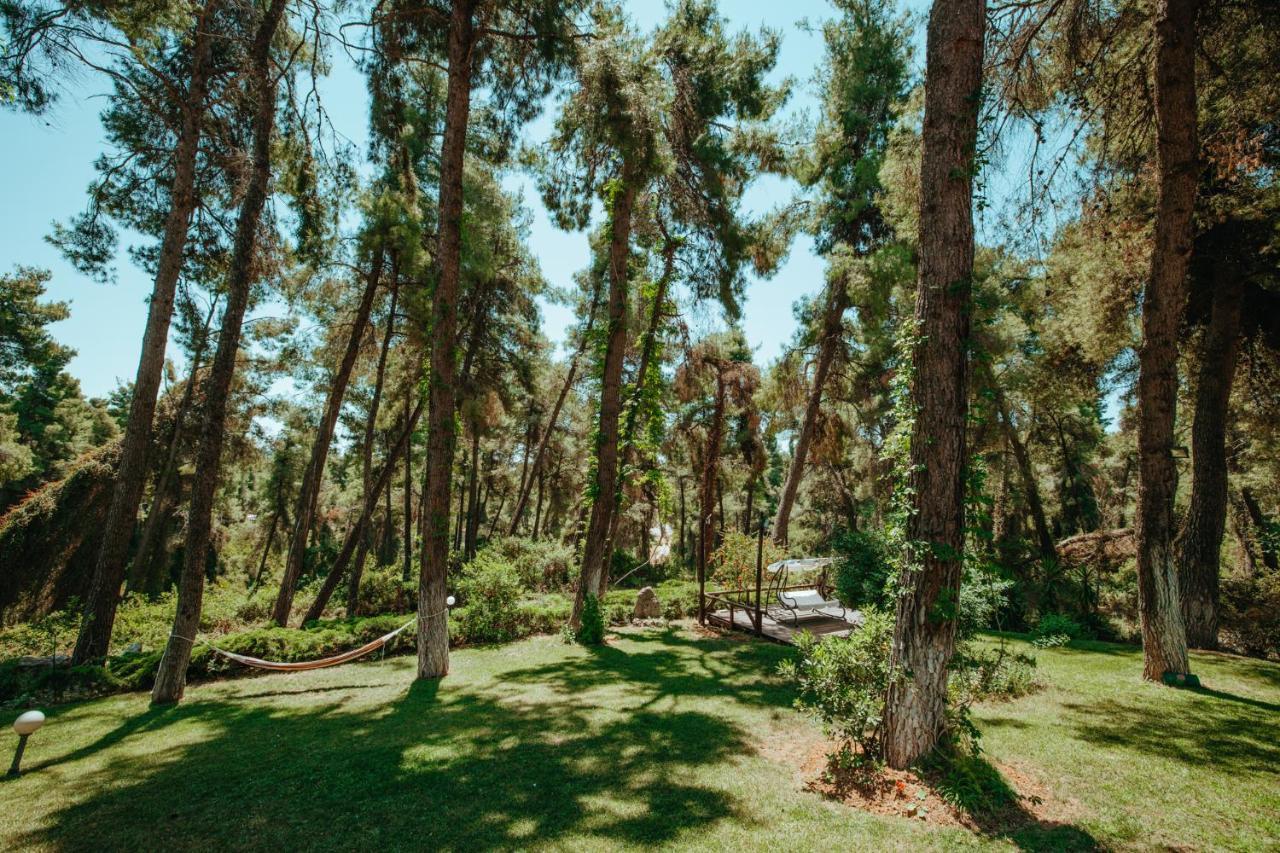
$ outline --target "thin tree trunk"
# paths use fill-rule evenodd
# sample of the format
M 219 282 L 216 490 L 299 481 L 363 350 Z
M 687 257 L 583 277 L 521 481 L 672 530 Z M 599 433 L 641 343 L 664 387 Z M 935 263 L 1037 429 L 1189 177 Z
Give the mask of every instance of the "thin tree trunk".
M 378 491 L 374 486 L 372 477 L 373 447 L 376 435 L 376 425 L 385 380 L 386 364 L 394 334 L 399 285 L 399 274 L 397 258 L 393 254 L 391 276 L 391 292 L 386 326 L 375 372 L 375 381 L 363 438 L 362 457 L 362 468 L 363 500 L 367 505 L 372 498 L 375 505 Z M 367 548 L 373 545 L 372 524 L 366 520 L 366 529 L 361 551 L 358 555 L 349 580 L 346 606 L 348 617 L 354 616 L 358 609 L 359 590 Z
M 1157 162 L 1160 180 L 1151 268 L 1142 303 L 1143 340 L 1139 352 L 1138 405 L 1139 488 L 1136 520 L 1137 568 L 1144 654 L 1143 678 L 1159 682 L 1167 673 L 1184 674 L 1190 670 L 1173 547 L 1177 469 L 1172 455 L 1177 394 L 1177 337 L 1186 302 L 1186 282 L 1193 241 L 1192 220 L 1198 183 L 1195 72 L 1197 0 L 1158 0 L 1156 7 L 1155 109 L 1157 126 Z
M 198 375 L 203 359 L 218 301 L 216 297 L 211 302 L 203 327 L 192 355 L 192 362 L 166 451 L 165 462 L 156 481 L 154 499 L 143 526 L 137 550 L 129 572 L 128 587 L 151 594 L 159 591 L 159 573 L 153 559 L 153 553 L 161 532 L 166 526 L 180 497 L 178 474 L 178 460 L 187 417 L 190 412 Z
M 472 440 L 471 445 L 469 478 L 467 486 L 468 497 L 463 554 L 466 560 L 472 559 L 475 553 L 477 534 L 479 523 L 479 448 L 480 438 L 477 426 L 472 423 Z
M 272 0 L 254 36 L 248 87 L 255 100 L 253 123 L 252 170 L 238 216 L 227 284 L 227 299 L 217 346 L 206 389 L 198 453 L 189 509 L 184 559 L 173 629 L 158 670 L 152 694 L 152 704 L 175 703 L 182 698 L 194 637 L 199 627 L 205 568 L 211 533 L 213 507 L 219 474 L 229 394 L 233 381 L 244 316 L 252 285 L 258 273 L 256 261 L 259 228 L 271 177 L 271 147 L 276 109 L 277 85 L 271 67 L 271 44 L 285 11 L 287 0 Z
M 208 92 L 208 71 L 213 39 L 207 28 L 221 0 L 207 0 L 194 24 L 193 44 L 187 89 L 173 160 L 174 177 L 170 190 L 170 207 L 165 223 L 127 424 L 124 433 L 114 487 L 86 599 L 81 627 L 72 659 L 77 665 L 107 655 L 122 583 L 125 579 L 129 547 L 136 524 L 146 479 L 147 459 L 177 284 L 183 264 L 190 223 L 196 204 L 196 166 Z
M 1000 388 L 992 380 L 991 385 L 1004 431 L 1013 452 L 1036 532 L 1041 558 L 1053 562 L 1057 559 L 1056 545 L 1048 525 L 1037 481 L 1032 467 L 1028 450 L 1018 434 L 1012 421 L 1007 402 Z
M 803 476 L 810 445 L 814 437 L 821 408 L 822 396 L 831 366 L 842 343 L 843 317 L 848 307 L 847 288 L 842 280 L 832 280 L 829 285 L 821 342 L 812 385 L 774 521 L 773 534 L 774 541 L 779 544 L 787 544 L 790 517 Z
M 611 548 L 609 537 L 616 508 L 618 473 L 618 431 L 622 405 L 622 372 L 626 347 L 627 265 L 630 248 L 632 209 L 636 190 L 624 181 L 624 186 L 613 199 L 610 214 L 612 226 L 609 262 L 608 330 L 601 384 L 595 478 L 592 488 L 591 512 L 586 533 L 583 561 L 570 622 L 575 631 L 580 625 L 581 610 L 587 594 L 599 595 L 608 567 Z
M 1255 494 L 1248 486 L 1241 487 L 1241 496 L 1248 518 L 1259 541 L 1259 549 L 1264 564 L 1271 572 L 1280 571 L 1280 561 L 1278 561 L 1276 552 L 1268 547 L 1266 542 L 1260 536 L 1267 528 L 1267 519 L 1262 511 Z
M 894 768 L 905 768 L 933 749 L 943 730 L 948 668 L 956 637 L 955 603 L 958 599 L 963 545 L 965 424 L 967 414 L 968 354 L 971 282 L 974 251 L 972 180 L 982 79 L 985 0 L 934 0 L 929 18 L 921 169 L 919 270 L 915 315 L 916 331 L 920 338 L 912 353 L 914 421 L 910 449 L 910 482 L 914 512 L 907 523 L 908 542 L 925 544 L 908 552 L 912 564 L 900 580 L 890 666 L 895 676 L 888 693 L 884 718 L 884 758 Z
M 417 641 L 419 678 L 441 677 L 448 673 L 448 630 L 445 600 L 452 468 L 456 444 L 455 415 L 457 402 L 455 394 L 457 314 L 461 269 L 462 182 L 472 80 L 472 62 L 475 38 L 473 15 L 476 0 L 454 0 L 447 35 L 448 78 L 440 166 L 439 210 L 439 276 L 432 303 L 428 438 L 425 473 L 427 486 L 423 499 L 426 524 L 423 534 L 418 606 L 419 622 Z
M 1230 259 L 1223 258 L 1218 265 L 1210 320 L 1202 344 L 1195 416 L 1192 432 L 1192 483 L 1190 505 L 1177 543 L 1179 584 L 1189 647 L 1214 650 L 1218 644 L 1218 615 L 1221 548 L 1226 526 L 1228 478 L 1226 444 L 1226 424 L 1239 347 L 1243 280 Z
M 250 594 L 258 587 L 264 574 L 269 555 L 273 546 L 281 515 L 280 511 L 276 509 L 272 516 L 264 546 L 255 577 L 250 586 Z
M 376 507 L 378 494 L 391 483 L 401 455 L 409 450 L 413 430 L 421 416 L 424 407 L 422 401 L 419 401 L 394 447 L 390 452 L 375 482 L 375 487 L 363 504 L 360 514 L 347 533 L 334 564 L 309 608 L 303 618 L 303 623 L 320 618 L 332 595 L 344 575 Z
M 299 493 L 294 529 L 281 585 L 273 608 L 272 621 L 281 626 L 287 623 L 297 583 L 303 571 L 308 539 L 314 523 L 325 464 L 351 375 L 357 360 L 384 266 L 384 251 L 379 241 L 371 259 L 371 266 L 361 298 L 352 321 L 352 327 L 342 359 L 332 378 L 324 410 L 313 444 Z
M 537 493 L 531 535 L 536 542 L 540 537 L 540 524 L 542 517 L 543 502 L 545 485 L 545 473 L 540 471 L 537 475 Z
M 404 456 L 404 484 L 403 507 L 404 514 L 403 527 L 404 542 L 402 579 L 406 584 L 412 576 L 412 560 L 413 544 L 412 523 L 413 518 L 412 511 L 412 437 L 410 433 Z M 405 410 L 407 419 L 409 408 L 407 395 Z
M 722 431 L 726 402 L 726 388 L 722 371 L 717 370 L 717 382 L 713 408 L 704 455 L 699 498 L 700 514 L 699 536 L 701 566 L 708 567 L 715 544 L 715 520 L 716 492 L 718 484 L 719 453 L 722 441 Z

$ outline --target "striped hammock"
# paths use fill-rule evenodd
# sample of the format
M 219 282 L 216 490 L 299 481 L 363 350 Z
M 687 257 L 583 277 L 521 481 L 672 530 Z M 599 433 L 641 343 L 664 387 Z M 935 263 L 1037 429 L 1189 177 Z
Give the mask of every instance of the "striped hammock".
M 212 651 L 228 659 L 249 667 L 266 670 L 286 672 L 296 672 L 320 669 L 340 665 L 361 657 L 383 647 L 391 640 L 417 622 L 416 616 L 400 627 L 357 648 L 328 657 L 312 661 L 292 662 L 271 661 L 227 651 L 206 643 Z

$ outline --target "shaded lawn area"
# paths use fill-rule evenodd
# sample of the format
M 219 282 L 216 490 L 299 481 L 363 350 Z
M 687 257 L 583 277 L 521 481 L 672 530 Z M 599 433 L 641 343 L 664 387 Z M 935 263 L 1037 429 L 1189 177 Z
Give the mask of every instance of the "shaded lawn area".
M 1197 656 L 1196 667 L 1215 692 L 1178 692 L 1139 683 L 1140 657 L 1136 650 L 1107 646 L 1041 652 L 1041 673 L 1054 685 L 1042 694 L 978 710 L 989 756 L 1052 792 L 1063 819 L 984 836 L 856 811 L 805 791 L 799 763 L 820 745 L 818 729 L 790 708 L 791 690 L 773 674 L 785 647 L 654 629 L 629 631 L 607 648 L 593 652 L 544 637 L 502 647 L 460 650 L 452 656 L 453 673 L 444 682 L 413 684 L 413 658 L 194 686 L 178 709 L 150 710 L 144 693 L 55 708 L 48 725 L 31 740 L 24 777 L 0 784 L 0 849 L 581 849 L 660 847 L 742 849 L 1021 847 L 1043 849 L 1089 846 L 1231 846 L 1252 850 L 1276 844 L 1280 799 L 1275 768 L 1280 764 L 1280 667 L 1226 657 Z

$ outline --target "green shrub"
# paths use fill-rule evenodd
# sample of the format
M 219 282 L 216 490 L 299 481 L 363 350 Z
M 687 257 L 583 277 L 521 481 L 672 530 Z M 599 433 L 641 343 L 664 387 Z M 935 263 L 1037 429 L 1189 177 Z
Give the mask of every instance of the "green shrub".
M 580 626 L 574 635 L 576 642 L 586 646 L 599 645 L 603 642 L 605 625 L 602 610 L 598 599 L 595 595 L 587 593 L 584 598 L 581 615 Z
M 1280 573 L 1269 573 L 1247 578 L 1241 577 L 1222 578 L 1220 589 L 1220 625 L 1224 641 L 1253 656 L 1266 657 L 1280 656 Z
M 890 605 L 890 596 L 886 588 L 892 571 L 881 540 L 873 534 L 855 530 L 838 533 L 831 543 L 837 557 L 834 566 L 834 584 L 837 595 L 841 602 L 850 607 L 874 606 L 883 608 Z
M 1042 648 L 1064 646 L 1074 640 L 1088 638 L 1091 634 L 1080 622 L 1073 617 L 1063 613 L 1049 613 L 1043 615 L 1037 623 L 1032 633 L 1032 640 L 1034 644 Z
M 505 642 L 515 638 L 519 632 L 517 608 L 522 592 L 521 579 L 515 568 L 503 560 L 497 552 L 487 549 L 478 553 L 475 559 L 464 567 L 458 587 L 465 609 L 457 614 L 460 631 L 472 642 Z
M 401 565 L 392 564 L 366 568 L 361 577 L 359 596 L 358 615 L 366 615 L 390 613 L 409 613 L 416 607 L 417 595 L 417 577 L 412 578 L 409 582 L 403 581 L 403 569 Z
M 491 541 L 483 550 L 510 564 L 518 574 L 525 590 L 546 592 L 566 590 L 575 579 L 578 566 L 577 556 L 573 546 L 550 540 L 535 540 L 519 537 L 507 537 Z
M 796 683 L 800 691 L 795 706 L 820 720 L 829 734 L 838 740 L 838 749 L 830 758 L 841 766 L 857 765 L 878 754 L 882 710 L 889 684 L 889 660 L 893 629 L 892 615 L 870 606 L 864 612 L 864 625 L 845 638 L 832 637 L 819 641 L 806 631 L 797 636 L 797 657 L 780 665 L 781 673 Z
M 1034 692 L 1042 686 L 1036 678 L 1036 659 L 1028 654 L 1011 652 L 1003 645 L 993 649 L 975 648 L 971 642 L 961 647 L 953 659 L 948 683 L 951 705 L 964 707 L 978 701 L 1014 699 Z

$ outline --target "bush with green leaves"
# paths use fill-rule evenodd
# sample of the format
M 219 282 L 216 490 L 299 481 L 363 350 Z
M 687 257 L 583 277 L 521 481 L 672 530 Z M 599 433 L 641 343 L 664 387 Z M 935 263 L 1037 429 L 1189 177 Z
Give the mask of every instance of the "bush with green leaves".
M 403 579 L 403 567 L 395 564 L 387 565 L 367 568 L 361 575 L 358 603 L 359 613 L 350 615 L 372 615 L 386 613 L 409 613 L 417 604 L 417 576 L 412 577 L 407 583 Z
M 948 683 L 950 704 L 960 707 L 967 707 L 978 701 L 1014 699 L 1039 690 L 1042 686 L 1036 676 L 1037 660 L 1030 655 L 1011 651 L 1002 643 L 995 648 L 983 648 L 974 643 L 966 643 L 959 648 L 953 658 Z
M 519 621 L 517 610 L 523 591 L 520 575 L 513 566 L 505 561 L 494 551 L 487 549 L 478 553 L 475 559 L 464 567 L 458 585 L 463 607 L 456 615 L 460 630 L 470 641 L 494 643 L 511 641 L 519 635 Z
M 851 607 L 875 606 L 883 608 L 891 605 L 890 595 L 887 588 L 892 568 L 886 556 L 884 545 L 879 536 L 873 533 L 857 530 L 845 530 L 837 534 L 831 543 L 836 556 L 834 567 L 834 585 L 837 596 L 844 605 Z
M 578 565 L 577 556 L 573 546 L 554 540 L 537 540 L 521 537 L 505 537 L 489 542 L 482 550 L 510 564 L 519 574 L 523 587 L 530 591 L 549 592 L 565 590 L 576 580 Z
M 1280 657 L 1280 573 L 1259 573 L 1253 577 L 1231 577 L 1221 579 L 1221 594 L 1220 626 L 1223 641 L 1247 654 L 1260 657 Z
M 890 682 L 889 661 L 893 630 L 893 615 L 870 606 L 864 612 L 864 624 L 847 637 L 829 637 L 821 642 L 806 631 L 797 636 L 797 654 L 793 660 L 784 661 L 780 668 L 782 674 L 796 683 L 799 691 L 796 706 L 819 720 L 829 735 L 837 739 L 837 750 L 829 757 L 842 767 L 856 766 L 878 755 L 884 701 Z
M 1032 633 L 1032 642 L 1040 648 L 1048 648 L 1064 646 L 1075 640 L 1087 638 L 1091 635 L 1087 628 L 1072 616 L 1061 613 L 1049 613 L 1041 616 Z

